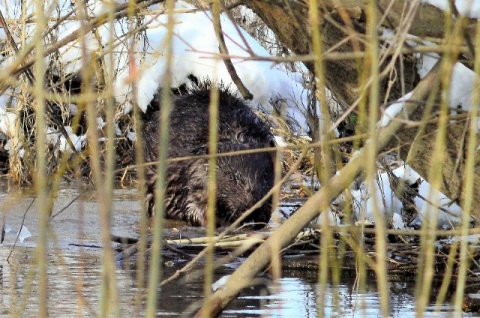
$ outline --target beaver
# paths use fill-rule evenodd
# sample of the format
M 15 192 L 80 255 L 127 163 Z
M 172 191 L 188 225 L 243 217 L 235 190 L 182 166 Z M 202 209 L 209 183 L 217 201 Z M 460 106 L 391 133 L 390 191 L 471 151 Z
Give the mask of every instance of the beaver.
M 230 225 L 271 190 L 274 182 L 274 159 L 271 153 L 260 152 L 218 157 L 216 169 L 217 186 L 216 201 L 216 226 Z M 182 220 L 193 226 L 206 226 L 208 158 L 195 158 L 195 159 L 171 162 L 167 166 L 165 214 L 167 218 Z M 208 154 L 210 87 L 204 86 L 191 89 L 187 95 L 175 97 L 173 101 L 173 107 L 170 117 L 170 131 L 168 157 L 173 158 Z M 222 153 L 258 149 L 274 146 L 274 139 L 269 128 L 243 101 L 232 94 L 229 89 L 221 87 L 219 91 L 218 142 L 217 152 Z M 158 131 L 160 119 L 160 99 L 158 94 L 151 103 L 148 116 L 144 120 L 143 136 L 146 162 L 158 161 Z M 153 214 L 155 200 L 154 195 L 156 179 L 156 165 L 150 165 L 146 172 L 147 187 L 146 208 L 149 215 Z M 243 223 L 266 224 L 271 216 L 271 197 L 265 203 L 246 218 Z

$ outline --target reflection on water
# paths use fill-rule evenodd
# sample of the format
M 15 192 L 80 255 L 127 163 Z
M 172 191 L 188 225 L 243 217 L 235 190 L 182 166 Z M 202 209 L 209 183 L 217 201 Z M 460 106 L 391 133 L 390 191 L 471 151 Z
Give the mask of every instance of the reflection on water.
M 82 253 L 81 258 L 79 253 L 58 255 L 51 255 L 48 269 L 49 281 L 49 312 L 53 317 L 96 316 L 99 309 L 101 282 L 101 262 L 99 253 L 90 251 Z M 319 310 L 316 305 L 318 299 L 315 273 L 303 271 L 288 271 L 275 287 L 258 286 L 246 289 L 221 316 L 226 317 L 316 317 Z M 0 292 L 1 315 L 35 316 L 38 312 L 37 291 L 37 280 L 32 278 L 31 267 L 27 264 L 31 261 L 33 250 L 24 248 L 21 252 L 17 250 L 15 264 L 11 266 L 4 263 L 0 283 Z M 374 290 L 361 293 L 353 290 L 353 281 L 347 281 L 338 286 L 327 286 L 325 304 L 319 308 L 324 310 L 326 317 L 380 317 L 381 313 L 378 295 Z M 203 300 L 203 281 L 194 275 L 188 275 L 183 279 L 160 290 L 157 315 L 166 317 L 181 316 L 187 310 L 198 307 Z M 390 296 L 391 310 L 391 317 L 415 317 L 415 306 L 413 295 L 414 283 L 399 282 L 392 284 L 392 292 Z M 134 306 L 136 289 L 135 288 L 134 273 L 117 269 L 117 285 L 120 291 L 120 311 L 126 316 L 141 316 L 143 309 L 137 313 Z M 448 306 L 443 306 L 440 313 L 426 313 L 425 317 L 446 317 L 452 315 Z M 224 274 L 229 274 L 232 270 L 224 270 L 217 278 Z M 5 259 L 5 254 L 2 248 L 1 259 Z
M 67 210 L 51 221 L 50 252 L 48 266 L 48 306 L 51 317 L 73 317 L 98 316 L 101 300 L 101 278 L 102 250 L 100 245 L 98 211 L 94 196 L 90 192 L 74 203 Z M 246 289 L 221 316 L 226 317 L 316 317 L 321 309 L 329 317 L 381 317 L 380 304 L 375 282 L 369 282 L 364 292 L 356 291 L 353 278 L 345 277 L 338 286 L 325 286 L 325 302 L 319 305 L 317 273 L 313 271 L 289 270 L 274 286 L 270 285 L 267 274 L 260 280 L 269 286 L 259 285 Z M 7 223 L 13 230 L 7 234 L 4 245 L 0 247 L 0 316 L 35 317 L 38 313 L 37 277 L 35 272 L 34 247 L 38 234 L 35 209 L 27 213 L 26 223 L 33 236 L 16 246 L 10 265 L 6 261 L 15 240 L 15 234 L 31 198 L 21 196 L 16 205 L 9 205 L 7 212 Z M 201 276 L 193 273 L 159 290 L 157 315 L 166 317 L 179 316 L 201 305 L 203 300 L 203 283 Z M 112 218 L 114 234 L 134 237 L 137 233 L 139 204 L 135 197 L 135 191 L 119 189 L 116 193 Z M 119 306 L 123 316 L 142 317 L 145 291 L 138 292 L 135 282 L 135 272 L 118 268 L 116 273 L 120 302 L 112 305 Z M 414 282 L 401 281 L 390 283 L 390 317 L 415 317 Z M 79 192 L 63 190 L 59 192 L 56 206 L 61 207 L 72 200 Z M 428 308 L 427 317 L 446 317 L 454 315 L 448 305 L 440 307 L 441 312 L 435 314 L 433 305 Z M 220 269 L 214 277 L 218 279 L 233 272 L 235 264 Z M 175 267 L 165 267 L 163 276 L 168 277 L 178 269 L 181 263 Z M 5 206 L 6 194 L 0 194 L 0 205 Z M 141 296 L 139 309 L 135 307 L 137 293 Z M 83 244 L 91 247 L 77 247 Z
M 317 276 L 315 272 L 301 270 L 293 271 L 284 271 L 284 275 L 274 287 L 257 286 L 244 290 L 240 295 L 221 316 L 229 317 L 318 317 L 318 310 L 323 310 L 326 317 L 381 317 L 381 313 L 379 297 L 374 284 L 367 286 L 366 291 L 360 292 L 354 289 L 354 280 L 350 278 L 342 279 L 342 283 L 337 286 L 328 285 L 325 290 L 325 302 L 317 308 L 318 294 Z M 188 283 L 181 282 L 163 289 L 160 293 L 160 299 L 158 303 L 158 315 L 167 317 L 174 315 L 182 316 L 185 310 L 194 304 L 196 309 L 202 302 L 203 283 L 200 279 L 196 280 L 187 278 Z M 411 282 L 392 282 L 390 296 L 390 317 L 416 317 L 414 293 L 415 283 Z M 456 316 L 448 304 L 436 309 L 432 304 L 423 317 L 445 317 Z M 464 317 L 474 317 L 477 315 L 462 313 Z M 230 274 L 230 271 L 226 271 L 222 274 Z M 217 279 L 222 276 L 218 274 Z
M 99 252 L 70 253 L 66 250 L 64 254 L 50 254 L 48 265 L 48 307 L 49 313 L 52 317 L 97 316 L 101 287 L 101 258 Z M 0 252 L 3 268 L 0 281 L 0 295 L 1 315 L 25 317 L 34 317 L 38 315 L 38 278 L 35 272 L 34 249 L 17 248 L 10 265 L 4 262 L 10 250 L 2 248 Z M 119 305 L 124 313 L 133 313 L 134 290 L 131 280 L 121 271 L 117 271 L 117 284 L 120 288 L 122 301 Z

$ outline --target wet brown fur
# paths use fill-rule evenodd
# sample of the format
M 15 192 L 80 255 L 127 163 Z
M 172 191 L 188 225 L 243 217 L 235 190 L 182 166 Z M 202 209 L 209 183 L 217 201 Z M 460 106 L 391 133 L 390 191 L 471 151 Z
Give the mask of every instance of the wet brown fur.
M 272 154 L 265 152 L 239 155 L 217 158 L 217 179 L 216 222 L 218 226 L 231 223 L 264 196 L 273 186 L 273 178 L 274 172 Z M 167 169 L 166 217 L 185 221 L 191 225 L 202 226 L 206 225 L 208 159 L 200 158 L 186 161 L 170 162 Z M 188 95 L 174 98 L 174 105 L 170 120 L 170 143 L 167 157 L 172 158 L 208 154 L 208 132 L 210 93 L 208 86 L 191 91 Z M 273 137 L 268 126 L 257 117 L 243 101 L 235 97 L 226 89 L 221 88 L 219 100 L 219 135 L 218 152 L 221 153 L 269 147 L 274 145 Z M 150 113 L 144 121 L 145 162 L 157 161 L 159 115 L 161 106 L 157 97 L 152 103 L 152 107 L 157 110 Z M 156 166 L 150 166 L 147 170 L 147 212 L 152 216 L 154 208 L 154 193 L 156 178 Z M 244 222 L 267 223 L 271 215 L 271 198 L 252 214 Z

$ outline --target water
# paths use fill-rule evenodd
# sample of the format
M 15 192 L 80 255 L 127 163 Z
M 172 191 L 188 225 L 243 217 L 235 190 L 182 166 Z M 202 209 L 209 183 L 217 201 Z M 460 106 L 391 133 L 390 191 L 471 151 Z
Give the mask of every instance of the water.
M 98 209 L 95 194 L 91 191 L 83 194 L 64 211 L 51 220 L 49 232 L 48 285 L 48 309 L 51 317 L 98 316 L 101 294 L 102 247 L 100 243 Z M 379 297 L 374 279 L 367 282 L 366 290 L 360 292 L 354 288 L 354 279 L 346 275 L 337 286 L 325 285 L 325 302 L 317 307 L 319 297 L 316 271 L 300 270 L 285 270 L 281 279 L 272 286 L 267 273 L 258 278 L 262 284 L 246 289 L 223 313 L 222 317 L 316 317 L 319 310 L 323 310 L 327 317 L 381 317 Z M 32 237 L 25 237 L 23 242 L 17 242 L 8 264 L 6 260 L 12 250 L 21 221 L 34 197 L 19 190 L 0 194 L 0 207 L 5 216 L 8 229 L 4 244 L 0 248 L 0 316 L 35 317 L 38 313 L 38 278 L 35 272 L 35 245 L 38 235 L 36 207 L 32 207 L 26 214 L 25 223 Z M 157 305 L 157 316 L 162 317 L 181 316 L 201 305 L 203 301 L 203 282 L 201 276 L 194 272 L 186 275 L 181 279 L 160 289 Z M 140 205 L 136 198 L 136 190 L 120 190 L 115 191 L 112 225 L 112 232 L 118 235 L 132 237 L 137 236 Z M 145 290 L 136 288 L 135 271 L 118 268 L 116 274 L 120 302 L 114 305 L 119 307 L 122 316 L 143 316 Z M 390 317 L 415 317 L 415 300 L 413 296 L 415 286 L 413 281 L 393 281 L 390 285 Z M 67 205 L 81 193 L 76 189 L 66 188 L 58 192 L 54 213 Z M 431 304 L 425 317 L 449 317 L 456 314 L 466 316 L 466 313 L 453 313 L 450 305 L 446 304 L 437 309 Z M 220 268 L 215 275 L 215 280 L 232 273 L 242 260 Z M 179 262 L 172 267 L 164 267 L 163 276 L 168 277 L 185 263 Z M 140 307 L 134 306 L 138 294 Z

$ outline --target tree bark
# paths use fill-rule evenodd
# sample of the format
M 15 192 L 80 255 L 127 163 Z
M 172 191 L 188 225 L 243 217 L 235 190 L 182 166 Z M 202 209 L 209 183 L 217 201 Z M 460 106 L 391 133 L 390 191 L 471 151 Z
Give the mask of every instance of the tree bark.
M 333 52 L 343 54 L 364 52 L 366 0 L 349 0 L 333 1 L 319 1 L 319 9 L 321 13 L 320 27 L 324 51 L 330 54 Z M 251 8 L 292 52 L 299 55 L 310 55 L 312 51 L 307 1 L 263 1 L 245 0 L 246 5 Z M 422 4 L 415 8 L 410 7 L 414 1 L 400 0 L 395 1 L 379 0 L 377 2 L 382 26 L 421 37 L 444 38 L 445 33 L 444 12 L 428 4 Z M 364 60 L 361 56 L 357 58 L 343 59 L 325 58 L 325 75 L 327 86 L 341 106 L 349 107 L 361 98 L 362 87 L 360 85 Z M 443 178 L 442 192 L 452 199 L 461 201 L 463 180 L 465 176 L 466 149 L 468 130 L 464 122 L 449 126 L 447 136 L 448 157 L 442 170 Z M 388 145 L 390 148 L 400 147 L 399 155 L 423 177 L 428 180 L 429 162 L 433 155 L 435 132 L 438 128 L 436 124 L 428 124 L 422 137 L 417 135 L 419 129 L 411 128 L 396 135 L 397 143 Z M 380 80 L 380 101 L 393 102 L 416 87 L 420 80 L 417 74 L 416 62 L 412 55 L 394 55 L 389 59 L 384 60 L 381 67 L 393 62 L 392 72 L 383 75 Z M 475 33 L 476 21 L 467 20 L 463 33 L 466 38 L 474 39 Z M 480 196 L 476 190 L 473 200 L 472 214 L 480 216 Z M 477 150 L 477 165 L 474 178 L 474 189 L 480 189 L 479 154 Z M 419 108 L 411 119 L 415 120 L 422 118 L 423 109 Z M 306 61 L 305 66 L 314 73 L 313 62 Z M 407 19 L 406 12 L 412 8 L 413 15 Z M 413 144 L 419 150 L 409 155 Z M 465 51 L 463 56 L 468 58 L 469 53 Z

